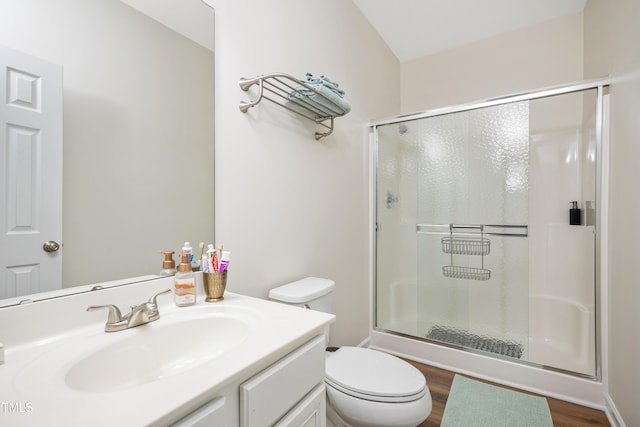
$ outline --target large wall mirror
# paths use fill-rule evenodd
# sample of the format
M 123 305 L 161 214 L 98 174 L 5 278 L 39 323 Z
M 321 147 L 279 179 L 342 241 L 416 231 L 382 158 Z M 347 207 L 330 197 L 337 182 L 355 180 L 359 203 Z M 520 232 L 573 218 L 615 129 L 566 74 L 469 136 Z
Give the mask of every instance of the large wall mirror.
M 0 306 L 24 295 L 33 300 L 39 298 L 34 293 L 159 274 L 163 259 L 160 250 L 179 251 L 186 240 L 196 249 L 199 242 L 213 243 L 214 193 L 214 94 L 213 9 L 201 0 L 5 0 L 0 3 L 0 43 L 2 47 L 4 75 L 13 73 L 11 52 L 51 64 L 62 71 L 61 201 L 61 236 L 39 235 L 35 251 L 42 252 L 46 241 L 60 239 L 61 249 L 45 254 L 45 260 L 61 260 L 59 277 L 35 266 L 33 274 L 21 274 L 32 267 L 29 262 L 4 265 L 0 282 Z M 28 199 L 17 209 L 7 206 L 16 188 L 29 187 L 37 193 L 48 178 L 57 176 L 46 167 L 30 174 L 19 172 L 45 161 L 39 140 L 29 149 L 16 148 L 23 137 L 12 138 L 13 129 L 24 129 L 2 120 L 3 150 L 12 154 L 2 156 L 2 223 L 12 223 L 15 212 L 28 216 L 41 207 Z M 16 245 L 2 236 L 0 252 L 5 259 L 16 251 Z M 41 83 L 27 84 L 23 78 L 16 86 L 16 93 L 37 92 Z M 48 133 L 38 131 L 44 141 Z M 33 227 L 31 234 L 38 234 L 37 225 Z M 3 227 L 3 234 L 14 232 Z

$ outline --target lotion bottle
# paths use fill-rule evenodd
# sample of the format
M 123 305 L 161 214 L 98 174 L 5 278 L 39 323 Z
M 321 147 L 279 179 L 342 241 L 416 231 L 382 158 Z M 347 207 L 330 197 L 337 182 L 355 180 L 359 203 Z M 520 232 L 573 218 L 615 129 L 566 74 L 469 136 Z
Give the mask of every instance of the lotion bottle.
M 192 270 L 188 254 L 182 253 L 181 256 L 182 260 L 174 277 L 174 299 L 177 306 L 182 307 L 194 305 L 196 302 L 196 296 L 195 275 Z

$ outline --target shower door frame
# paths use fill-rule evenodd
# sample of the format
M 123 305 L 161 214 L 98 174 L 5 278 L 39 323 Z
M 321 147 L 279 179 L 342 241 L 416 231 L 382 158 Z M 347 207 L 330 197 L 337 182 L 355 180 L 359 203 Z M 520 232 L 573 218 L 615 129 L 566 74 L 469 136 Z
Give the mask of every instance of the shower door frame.
M 606 239 L 606 231 L 602 226 L 602 219 L 607 209 L 603 202 L 603 180 L 607 179 L 602 169 L 607 167 L 603 163 L 603 154 L 608 160 L 608 153 L 603 151 L 603 122 L 605 90 L 610 86 L 610 79 L 604 78 L 572 83 L 498 97 L 472 103 L 434 109 L 421 112 L 406 114 L 370 122 L 370 128 L 372 137 L 373 151 L 371 158 L 372 163 L 372 219 L 373 223 L 371 256 L 372 294 L 371 302 L 372 330 L 414 340 L 426 342 L 439 346 L 452 348 L 469 353 L 474 353 L 473 349 L 442 342 L 436 342 L 420 337 L 378 327 L 377 302 L 377 278 L 378 258 L 377 238 L 379 227 L 379 219 L 377 214 L 379 173 L 378 168 L 378 126 L 393 124 L 473 110 L 521 101 L 527 101 L 596 89 L 595 130 L 596 159 L 595 170 L 595 193 L 596 201 L 594 235 L 595 239 L 594 282 L 595 354 L 595 375 L 584 374 L 522 360 L 513 360 L 513 362 L 521 365 L 570 375 L 596 381 L 602 381 L 602 357 L 603 351 L 602 328 L 603 319 L 606 315 L 606 308 L 602 303 L 605 297 L 602 293 L 602 271 L 607 272 L 602 263 L 606 262 L 602 253 L 604 239 Z

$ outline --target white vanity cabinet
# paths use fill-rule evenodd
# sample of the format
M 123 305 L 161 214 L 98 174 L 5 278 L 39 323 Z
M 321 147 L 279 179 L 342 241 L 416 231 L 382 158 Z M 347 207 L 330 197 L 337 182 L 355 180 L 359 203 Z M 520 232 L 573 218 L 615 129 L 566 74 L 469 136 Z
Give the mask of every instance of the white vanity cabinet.
M 321 335 L 314 338 L 271 365 L 264 366 L 262 370 L 248 378 L 243 379 L 226 388 L 213 399 L 172 425 L 172 427 L 212 427 L 217 426 L 262 427 L 272 426 L 285 427 L 326 427 L 326 398 L 324 382 L 325 366 L 325 337 Z
M 240 427 L 266 427 L 276 424 L 280 426 L 297 426 L 308 425 L 325 426 L 324 415 L 325 399 L 324 386 L 325 364 L 325 336 L 318 336 L 244 383 L 240 387 Z M 313 424 L 306 423 L 310 419 L 315 419 L 319 422 Z
M 225 397 L 217 397 L 172 425 L 172 427 L 197 427 L 222 426 L 228 415 L 228 407 L 225 406 Z

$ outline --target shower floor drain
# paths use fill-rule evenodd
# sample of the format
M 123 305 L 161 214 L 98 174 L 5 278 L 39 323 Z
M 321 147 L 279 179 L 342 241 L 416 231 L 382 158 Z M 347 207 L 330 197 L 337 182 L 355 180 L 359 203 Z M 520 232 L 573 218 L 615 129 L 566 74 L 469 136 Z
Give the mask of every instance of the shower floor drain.
M 453 330 L 437 325 L 430 329 L 425 336 L 425 338 L 433 340 L 461 346 L 474 349 L 516 358 L 521 358 L 523 351 L 523 346 L 516 342 L 506 341 L 494 338 L 481 336 L 464 331 Z

